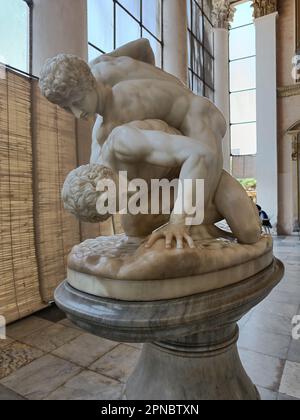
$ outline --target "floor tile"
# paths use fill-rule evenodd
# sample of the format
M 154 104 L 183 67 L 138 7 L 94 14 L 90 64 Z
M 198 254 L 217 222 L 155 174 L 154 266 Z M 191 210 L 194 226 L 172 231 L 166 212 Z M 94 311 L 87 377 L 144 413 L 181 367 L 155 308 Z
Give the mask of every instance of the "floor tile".
M 247 327 L 253 330 L 258 329 L 270 333 L 284 335 L 290 337 L 292 336 L 292 316 L 284 316 L 273 314 L 273 315 L 262 312 L 254 312 L 254 313 L 247 325 Z
M 269 295 L 268 299 L 269 301 L 273 301 L 279 303 L 286 304 L 284 303 L 292 304 L 296 304 L 300 305 L 300 297 L 291 293 L 283 291 L 277 290 L 276 289 Z
M 280 401 L 300 401 L 300 399 L 295 398 L 290 396 L 281 394 L 279 392 L 277 399 Z
M 292 340 L 290 346 L 287 358 L 289 360 L 287 361 L 293 362 L 300 363 L 300 340 Z
M 51 352 L 69 342 L 82 334 L 82 332 L 76 329 L 66 327 L 58 324 L 54 324 L 49 327 L 43 330 L 21 339 L 22 342 L 29 344 L 34 347 L 38 348 L 46 352 Z
M 34 316 L 31 316 L 8 326 L 7 329 L 7 336 L 16 340 L 23 338 L 34 333 L 38 331 L 40 331 L 52 325 L 52 323 L 46 320 L 41 319 Z
M 68 319 L 67 318 L 59 322 L 60 325 L 63 325 L 70 328 L 74 328 L 79 330 L 84 333 L 86 333 L 86 331 L 85 331 L 72 322 Z
M 289 362 L 290 361 L 286 362 L 282 379 L 279 391 L 280 393 L 281 394 L 290 396 L 296 398 L 300 399 L 300 365 L 299 363 Z
M 23 400 L 25 399 L 16 393 L 0 384 L 0 401 L 4 401 L 19 400 Z
M 118 345 L 117 343 L 88 334 L 82 334 L 82 335 L 63 346 L 52 353 L 56 355 L 79 365 L 83 367 L 87 367 L 103 355 Z
M 22 368 L 13 374 L 1 381 L 2 384 L 12 390 L 26 398 L 32 400 L 40 400 L 47 397 L 52 392 L 62 385 L 68 380 L 80 372 L 80 368 L 77 366 L 69 362 L 53 356 L 54 355 L 47 355 Z
M 0 350 L 5 349 L 3 348 L 7 347 L 13 343 L 15 341 L 12 339 L 8 338 L 4 340 L 0 340 Z
M 262 402 L 263 401 L 272 401 L 277 400 L 278 396 L 278 393 L 276 392 L 271 391 L 265 388 L 259 387 L 258 388 L 259 393 L 261 397 Z
M 255 312 L 257 313 L 259 312 L 271 315 L 275 315 L 284 316 L 288 317 L 290 319 L 298 313 L 299 305 L 299 303 L 297 302 L 293 304 L 291 303 L 279 303 L 269 300 L 265 300 L 259 305 L 255 308 Z
M 66 319 L 66 314 L 62 311 L 55 305 L 53 304 L 47 308 L 35 314 L 35 316 L 51 322 L 56 323 L 64 319 Z
M 97 372 L 115 379 L 119 381 L 126 382 L 129 377 L 133 371 L 138 361 L 140 355 L 140 351 L 132 347 L 122 344 L 121 344 L 92 364 L 89 368 Z
M 141 350 L 143 347 L 143 343 L 123 343 L 126 344 L 128 346 L 133 347 L 139 350 Z
M 238 343 L 240 348 L 243 348 L 267 355 L 275 357 L 282 359 L 286 359 L 291 341 L 291 338 L 288 336 L 280 335 L 266 332 L 258 329 L 252 326 L 246 325 L 240 334 L 239 342 Z
M 68 381 L 62 386 L 48 396 L 46 400 L 95 400 L 99 401 L 104 400 L 119 400 L 121 396 L 123 385 L 118 382 L 91 371 L 84 371 L 79 374 Z
M 34 360 L 42 356 L 43 352 L 39 350 L 25 344 L 15 342 L 1 350 L 0 355 L 0 379 L 4 378 L 8 376 L 22 367 L 28 364 Z
M 262 354 L 247 350 L 240 349 L 239 351 L 243 365 L 247 373 L 252 380 L 257 386 L 262 387 L 275 392 L 279 390 L 280 383 L 284 367 L 284 361 L 280 359 L 268 356 Z

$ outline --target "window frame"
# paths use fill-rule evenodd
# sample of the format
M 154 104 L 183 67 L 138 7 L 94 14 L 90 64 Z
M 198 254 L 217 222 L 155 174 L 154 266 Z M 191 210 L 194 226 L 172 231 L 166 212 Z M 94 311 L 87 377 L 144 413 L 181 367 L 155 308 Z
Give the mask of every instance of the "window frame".
M 215 91 L 215 68 L 214 45 L 214 37 L 212 43 L 212 52 L 206 47 L 205 42 L 205 18 L 213 30 L 213 26 L 214 27 L 211 19 L 205 12 L 203 4 L 203 0 L 187 0 L 187 7 L 190 2 L 190 11 L 191 29 L 189 26 L 189 22 L 187 28 L 189 40 L 190 47 L 192 46 L 190 40 L 195 41 L 199 48 L 201 53 L 202 61 L 201 70 L 202 76 L 198 74 L 195 70 L 192 65 L 193 61 L 193 55 L 191 50 L 190 52 L 190 56 L 188 60 L 188 64 L 189 80 L 192 75 L 191 84 L 189 81 L 189 86 L 192 91 L 194 91 L 194 77 L 196 77 L 199 81 L 203 83 L 203 91 L 202 93 L 204 97 L 206 88 L 207 88 L 212 92 L 214 97 Z M 202 23 L 201 28 L 202 40 L 198 38 L 196 34 L 193 31 L 193 27 L 194 7 L 198 8 L 202 17 Z M 205 73 L 206 53 L 212 61 L 213 65 L 213 85 L 211 85 L 206 81 Z
M 0 61 L 0 64 L 4 65 L 5 67 L 12 70 L 19 74 L 22 74 L 30 77 L 31 78 L 35 79 L 35 78 L 32 73 L 33 65 L 32 49 L 33 44 L 33 40 L 32 36 L 33 32 L 33 0 L 21 0 L 19 1 L 24 1 L 27 5 L 29 10 L 28 11 L 28 58 L 28 69 L 27 71 L 16 68 L 7 63 L 1 63 Z
M 164 42 L 163 19 L 163 0 L 161 0 L 161 13 L 160 11 L 161 17 L 161 39 L 154 35 L 151 30 L 146 27 L 143 22 L 143 2 L 148 0 L 140 0 L 140 14 L 139 19 L 135 16 L 118 0 L 111 0 L 113 4 L 113 48 L 116 49 L 117 47 L 117 8 L 119 7 L 126 13 L 140 26 L 140 37 L 143 38 L 143 31 L 146 31 L 154 40 L 160 44 L 161 48 L 161 66 L 163 69 L 164 63 L 163 50 L 164 46 Z M 111 51 L 104 51 L 96 45 L 88 41 L 88 46 L 96 50 L 101 54 L 105 54 Z

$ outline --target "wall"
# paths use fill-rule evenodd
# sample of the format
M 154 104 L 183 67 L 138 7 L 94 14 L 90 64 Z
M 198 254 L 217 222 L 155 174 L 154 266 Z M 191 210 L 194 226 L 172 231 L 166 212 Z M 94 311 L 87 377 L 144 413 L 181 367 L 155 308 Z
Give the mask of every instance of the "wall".
M 292 163 L 291 155 L 292 151 L 291 143 L 292 138 L 286 134 L 290 127 L 300 120 L 299 108 L 300 106 L 300 91 L 292 77 L 292 59 L 295 53 L 295 47 L 296 43 L 295 36 L 295 0 L 279 0 L 278 7 L 279 14 L 277 36 L 277 85 L 283 93 L 279 96 L 277 101 L 278 109 L 278 157 L 279 197 L 279 211 L 278 232 L 281 234 L 291 234 L 293 229 L 294 219 L 294 209 L 296 205 L 297 193 L 293 180 Z

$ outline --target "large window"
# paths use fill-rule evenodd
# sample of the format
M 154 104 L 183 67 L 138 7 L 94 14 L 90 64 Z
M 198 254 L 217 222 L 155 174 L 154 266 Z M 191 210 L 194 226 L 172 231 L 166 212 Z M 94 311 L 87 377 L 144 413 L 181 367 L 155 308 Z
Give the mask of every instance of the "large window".
M 17 69 L 25 72 L 29 72 L 29 16 L 30 10 L 26 1 L 22 0 L 0 0 L 0 62 L 11 66 Z
M 256 123 L 256 58 L 255 35 L 255 29 L 253 21 L 253 14 L 252 1 L 248 1 L 237 5 L 234 20 L 230 32 L 230 106 L 231 110 L 230 114 L 231 124 L 231 152 L 233 156 L 250 155 L 255 155 L 257 150 Z
M 88 0 L 88 29 L 89 51 L 89 60 L 96 58 L 99 54 L 109 52 L 129 42 L 137 39 L 141 37 L 149 39 L 156 57 L 156 64 L 162 67 L 162 0 Z
M 188 30 L 189 52 L 189 86 L 195 94 L 202 95 L 214 100 L 214 55 L 213 32 L 213 26 L 211 22 L 212 0 L 187 0 L 188 14 Z

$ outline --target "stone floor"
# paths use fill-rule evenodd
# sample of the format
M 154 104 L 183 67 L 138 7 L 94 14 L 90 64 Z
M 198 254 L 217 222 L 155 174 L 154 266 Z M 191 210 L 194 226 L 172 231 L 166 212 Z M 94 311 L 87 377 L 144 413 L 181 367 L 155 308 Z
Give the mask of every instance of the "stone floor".
M 19 400 L 23 399 L 38 400 L 44 399 L 57 400 L 111 400 L 120 398 L 122 387 L 139 357 L 140 345 L 121 344 L 92 336 L 72 325 L 58 309 L 53 306 L 24 320 L 18 322 L 8 327 L 8 340 L 0 340 L 0 400 Z M 257 386 L 264 400 L 287 400 L 300 399 L 300 341 L 292 340 L 292 318 L 296 315 L 300 315 L 300 239 L 296 237 L 275 238 L 275 253 L 286 264 L 286 275 L 282 282 L 265 301 L 240 322 L 240 354 L 244 365 L 249 375 Z

